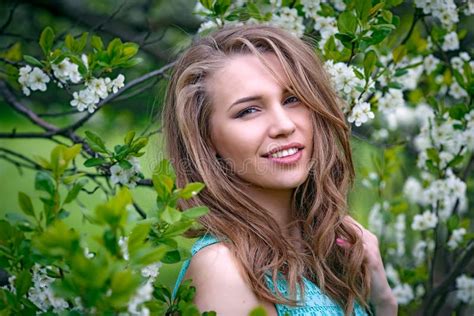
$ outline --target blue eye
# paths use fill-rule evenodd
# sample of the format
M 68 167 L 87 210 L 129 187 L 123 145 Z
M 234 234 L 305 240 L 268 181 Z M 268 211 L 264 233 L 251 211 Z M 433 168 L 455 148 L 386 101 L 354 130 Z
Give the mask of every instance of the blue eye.
M 248 107 L 237 114 L 236 118 L 240 118 L 248 114 L 249 114 L 256 113 L 252 111 L 256 111 L 258 110 L 254 107 Z
M 288 97 L 286 100 L 285 98 L 284 104 L 293 103 L 300 102 L 298 98 L 295 96 L 292 96 Z

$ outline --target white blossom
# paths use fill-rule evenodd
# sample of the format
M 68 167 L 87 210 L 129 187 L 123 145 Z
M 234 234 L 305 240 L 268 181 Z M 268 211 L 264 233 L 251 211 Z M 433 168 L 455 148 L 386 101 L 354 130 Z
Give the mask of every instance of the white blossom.
M 315 19 L 314 29 L 319 32 L 320 32 L 321 38 L 318 43 L 319 48 L 323 50 L 326 43 L 329 38 L 339 32 L 337 25 L 337 21 L 334 17 L 330 17 L 316 16 Z M 339 40 L 335 39 L 336 47 L 339 50 L 343 49 L 343 45 Z
M 421 184 L 418 180 L 413 177 L 408 177 L 405 182 L 403 189 L 404 194 L 408 199 L 411 203 L 421 203 L 422 201 L 421 196 L 423 189 Z
M 49 76 L 40 69 L 41 68 L 35 67 L 32 69 L 29 65 L 19 68 L 19 77 L 18 81 L 22 87 L 22 90 L 25 95 L 30 95 L 30 90 L 33 91 L 38 90 L 42 91 L 46 91 L 47 87 L 46 83 L 47 84 L 50 80 Z
M 420 265 L 424 263 L 426 257 L 426 253 L 429 251 L 433 251 L 435 246 L 434 241 L 429 239 L 430 240 L 424 241 L 426 240 L 420 240 L 416 242 L 412 250 L 412 255 L 415 260 L 415 265 Z
M 141 170 L 140 165 L 138 160 L 136 157 L 132 157 L 127 161 L 133 166 L 128 169 L 123 168 L 117 163 L 110 168 L 111 176 L 110 180 L 114 185 L 119 183 L 126 186 L 130 188 L 136 188 L 136 182 L 140 179 L 139 174 L 140 176 Z
M 457 278 L 456 281 L 456 286 L 457 290 L 456 293 L 456 297 L 461 301 L 470 305 L 474 305 L 474 278 L 466 276 L 467 275 L 463 274 Z
M 442 50 L 445 51 L 455 50 L 459 49 L 459 40 L 456 32 L 449 32 L 444 38 L 444 40 L 442 46 Z
M 20 68 L 19 71 L 19 77 L 18 82 L 21 84 L 23 93 L 28 96 L 30 95 L 30 89 L 28 88 L 29 76 L 30 73 L 32 69 L 29 65 L 27 65 L 25 66 Z
M 118 244 L 121 250 L 124 260 L 129 260 L 128 242 L 128 237 L 120 237 L 118 241 Z
M 431 74 L 437 67 L 439 65 L 440 61 L 439 59 L 430 54 L 426 57 L 425 57 L 423 62 L 424 68 L 427 74 Z
M 429 229 L 435 228 L 438 222 L 438 217 L 433 213 L 427 210 L 422 214 L 416 214 L 414 218 L 411 227 L 414 230 L 423 231 Z
M 384 225 L 383 215 L 382 215 L 381 211 L 381 207 L 380 203 L 375 203 L 371 209 L 369 213 L 368 223 L 369 225 L 370 230 L 378 236 L 381 236 L 383 231 Z
M 344 1 L 342 0 L 329 0 L 329 2 L 333 4 L 334 8 L 339 11 L 344 11 L 346 9 L 346 5 Z
M 402 284 L 397 284 L 392 290 L 393 295 L 394 295 L 397 300 L 398 305 L 406 305 L 408 304 L 415 298 L 414 293 L 412 288 L 409 284 L 405 283 L 400 283 Z
M 99 97 L 102 99 L 104 99 L 108 96 L 108 92 L 107 85 L 104 78 L 94 78 L 88 82 L 86 83 L 87 87 Z
M 321 4 L 319 0 L 300 0 L 301 4 L 305 13 L 305 17 L 310 18 L 311 18 L 317 21 L 318 16 L 317 12 L 321 10 Z
M 270 24 L 274 26 L 279 27 L 289 32 L 298 37 L 302 37 L 305 29 L 303 22 L 303 17 L 299 16 L 297 11 L 295 8 L 283 7 L 273 14 L 271 19 Z
M 464 228 L 454 229 L 447 243 L 448 247 L 452 250 L 456 249 L 463 240 L 464 236 L 466 233 L 466 229 Z
M 369 119 L 373 119 L 374 118 L 374 114 L 371 110 L 370 105 L 368 102 L 358 102 L 354 107 L 348 117 L 348 122 L 353 123 L 357 126 L 359 126 L 363 123 L 366 123 Z
M 75 91 L 73 94 L 73 100 L 70 101 L 71 106 L 76 107 L 81 112 L 87 109 L 89 113 L 93 113 L 97 107 L 97 103 L 99 102 L 99 98 L 96 93 L 91 90 L 87 88 L 76 93 Z
M 423 285 L 422 284 L 418 284 L 415 288 L 415 294 L 416 298 L 421 298 L 423 297 L 425 293 L 425 289 Z
M 468 93 L 460 86 L 456 80 L 453 80 L 453 81 L 449 89 L 449 94 L 456 99 L 460 99 L 464 97 L 468 97 Z
M 42 267 L 36 263 L 31 270 L 33 270 L 32 281 L 32 286 L 28 292 L 28 297 L 41 311 L 45 312 L 52 307 L 54 312 L 57 313 L 64 311 L 69 308 L 69 304 L 63 299 L 55 295 L 51 287 L 51 283 L 55 281 L 55 279 L 47 275 L 47 267 Z
M 74 63 L 70 62 L 69 58 L 66 58 L 58 64 L 53 64 L 52 67 L 53 72 L 55 76 L 60 82 L 64 83 L 68 81 L 68 80 L 72 82 L 73 83 L 79 83 L 82 78 L 78 70 L 78 66 Z
M 406 215 L 404 214 L 399 214 L 396 219 L 395 228 L 395 238 L 397 245 L 397 254 L 400 258 L 401 257 L 405 254 L 405 235 L 406 219 Z
M 125 78 L 123 74 L 120 74 L 112 81 L 110 86 L 113 93 L 117 93 L 118 90 L 124 87 L 124 82 Z
M 128 312 L 133 316 L 146 316 L 150 315 L 149 309 L 142 304 L 152 299 L 152 294 L 154 289 L 152 280 L 148 280 L 143 286 L 139 287 L 135 295 L 128 303 Z
M 364 80 L 358 78 L 355 74 L 353 66 L 347 66 L 344 62 L 335 63 L 331 60 L 327 60 L 324 65 L 329 75 L 331 83 L 333 87 L 340 97 L 350 103 L 359 98 L 361 92 L 358 90 L 363 88 L 365 84 Z
M 388 263 L 385 267 L 386 276 L 388 280 L 395 284 L 401 283 L 400 282 L 400 281 L 398 273 L 395 269 L 392 264 Z
M 474 2 L 469 0 L 467 1 L 467 5 L 465 9 L 464 14 L 467 15 L 465 16 L 472 15 L 474 14 Z
M 162 264 L 161 262 L 157 262 L 157 263 L 152 264 L 145 267 L 141 270 L 141 273 L 143 277 L 150 278 L 150 279 L 155 280 L 156 278 L 159 274 L 159 270 L 162 266 Z

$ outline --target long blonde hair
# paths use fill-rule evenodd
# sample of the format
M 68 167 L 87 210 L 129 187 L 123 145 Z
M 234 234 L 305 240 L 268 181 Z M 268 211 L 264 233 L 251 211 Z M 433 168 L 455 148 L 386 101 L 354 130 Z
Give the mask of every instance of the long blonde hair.
M 218 237 L 229 241 L 227 245 L 237 259 L 250 286 L 258 298 L 277 304 L 296 305 L 297 289 L 304 295 L 303 276 L 313 282 L 343 307 L 345 314 L 352 314 L 355 300 L 366 307 L 370 286 L 369 277 L 362 241 L 354 227 L 342 220 L 347 213 L 347 194 L 353 182 L 354 172 L 349 140 L 350 132 L 339 106 L 340 102 L 330 85 L 329 80 L 320 61 L 309 44 L 277 28 L 266 26 L 241 26 L 224 28 L 193 43 L 177 61 L 168 88 L 163 120 L 167 153 L 176 171 L 178 185 L 197 181 L 205 183 L 206 187 L 199 195 L 190 200 L 181 202 L 181 207 L 186 208 L 198 205 L 207 205 L 211 211 L 200 219 L 202 230 L 188 232 L 188 236 L 198 236 L 208 232 Z M 305 182 L 294 190 L 292 202 L 292 222 L 287 224 L 289 229 L 300 231 L 300 236 L 287 236 L 275 229 L 278 225 L 267 210 L 255 203 L 245 192 L 245 183 L 223 163 L 212 149 L 210 137 L 210 117 L 212 109 L 207 80 L 216 70 L 220 69 L 231 56 L 242 54 L 256 54 L 263 62 L 262 53 L 275 53 L 283 68 L 292 92 L 311 110 L 314 130 L 312 160 L 312 167 Z M 275 295 L 265 285 L 265 274 L 270 271 L 274 285 L 280 272 L 288 282 L 290 297 L 284 297 L 275 286 Z M 353 244 L 349 252 L 334 243 L 337 237 L 343 238 Z M 301 245 L 301 249 L 296 249 L 294 245 Z

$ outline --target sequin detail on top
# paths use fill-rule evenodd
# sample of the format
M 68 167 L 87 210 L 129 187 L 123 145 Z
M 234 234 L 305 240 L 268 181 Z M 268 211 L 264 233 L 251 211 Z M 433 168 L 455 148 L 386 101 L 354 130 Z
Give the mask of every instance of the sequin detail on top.
M 329 297 L 322 292 L 317 285 L 305 278 L 304 277 L 305 295 L 304 303 L 299 306 L 291 306 L 280 304 L 275 304 L 278 316 L 345 316 L 342 308 Z M 191 250 L 192 257 L 193 257 L 198 251 L 207 246 L 220 242 L 217 238 L 207 233 L 196 241 Z M 173 301 L 190 263 L 191 259 L 187 259 L 183 264 L 177 279 L 172 295 Z M 277 289 L 286 297 L 288 297 L 288 285 L 286 280 L 280 276 L 277 280 Z M 365 316 L 370 315 L 356 302 L 353 315 L 358 316 Z M 269 274 L 266 278 L 267 287 L 274 293 L 273 282 Z M 298 288 L 297 294 L 297 298 L 300 297 Z

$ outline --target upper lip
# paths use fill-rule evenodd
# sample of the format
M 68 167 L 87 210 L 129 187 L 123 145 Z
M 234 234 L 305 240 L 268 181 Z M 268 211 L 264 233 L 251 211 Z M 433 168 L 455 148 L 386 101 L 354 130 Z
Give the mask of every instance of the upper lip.
M 262 156 L 266 157 L 274 153 L 284 150 L 292 148 L 302 149 L 305 147 L 300 143 L 295 142 L 282 146 L 276 147 L 271 150 Z

